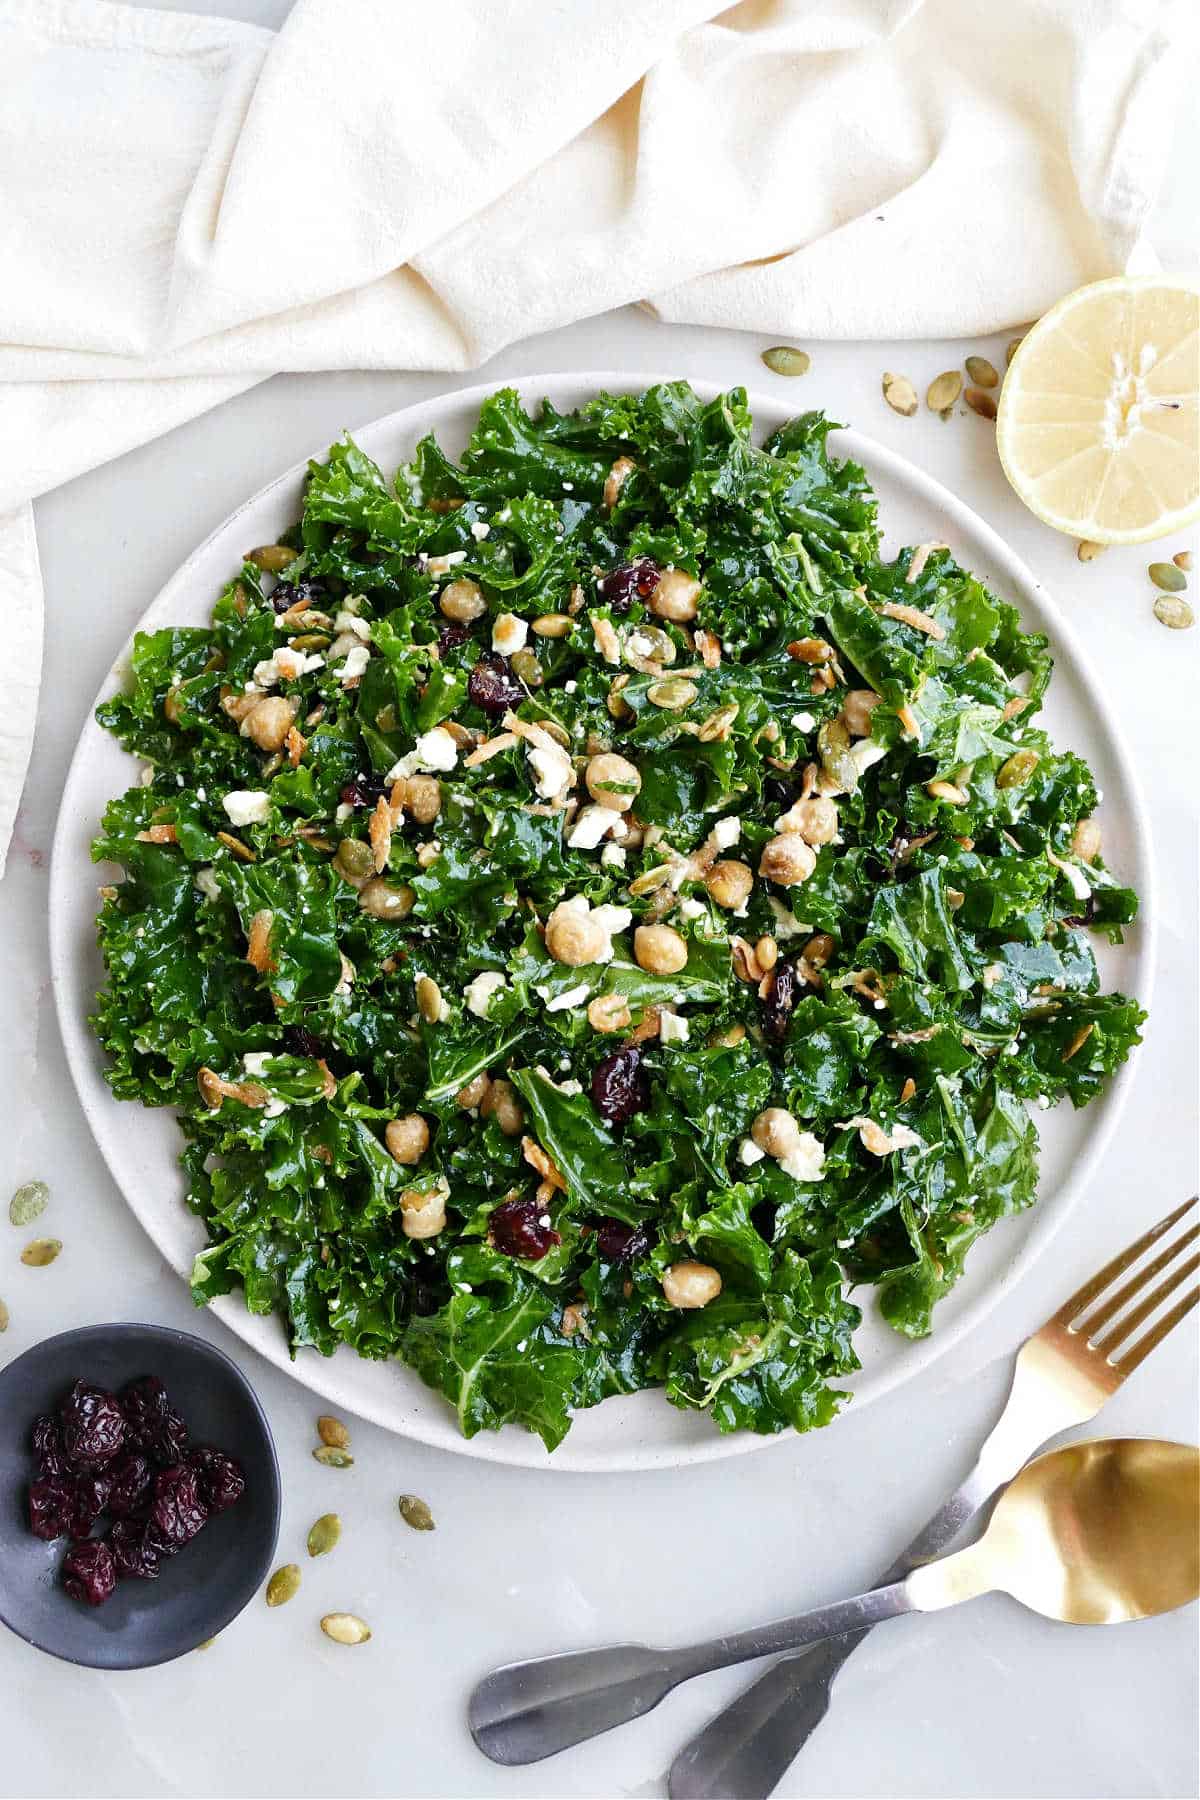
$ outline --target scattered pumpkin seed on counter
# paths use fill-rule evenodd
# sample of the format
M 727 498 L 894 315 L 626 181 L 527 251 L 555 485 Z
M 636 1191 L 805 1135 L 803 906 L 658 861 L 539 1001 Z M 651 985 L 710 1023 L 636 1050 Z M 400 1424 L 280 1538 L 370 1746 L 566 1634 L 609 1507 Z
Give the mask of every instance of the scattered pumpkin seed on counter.
M 990 420 L 995 420 L 997 416 L 997 403 L 992 394 L 985 389 L 977 386 L 969 386 L 965 391 L 963 396 L 966 403 L 976 414 Z
M 1148 570 L 1149 579 L 1160 590 L 1167 593 L 1177 593 L 1185 591 L 1188 585 L 1185 571 L 1173 562 L 1156 562 L 1149 565 Z
M 1023 337 L 1017 337 L 1010 340 L 1007 346 L 1005 355 L 1006 365 L 1010 365 L 1018 349 L 1023 341 Z
M 54 1262 L 63 1248 L 62 1241 L 54 1238 L 41 1238 L 32 1240 L 22 1251 L 20 1258 L 23 1265 L 30 1267 L 44 1267 Z
M 918 399 L 916 391 L 912 383 L 907 377 L 889 372 L 885 372 L 882 378 L 882 393 L 887 404 L 901 416 L 912 417 L 918 409 Z
M 10 1313 L 8 1308 L 4 1302 L 0 1299 L 0 1333 L 3 1333 L 8 1327 L 10 1320 Z
M 322 1444 L 331 1447 L 346 1449 L 350 1447 L 351 1439 L 349 1430 L 340 1419 L 330 1415 L 321 1415 L 317 1421 L 317 1432 Z
M 1078 560 L 1085 563 L 1094 560 L 1106 550 L 1107 546 L 1103 544 L 1088 540 L 1083 540 L 1078 543 L 1077 550 L 1077 556 Z
M 9 1205 L 9 1220 L 15 1228 L 29 1225 L 46 1209 L 50 1196 L 50 1189 L 44 1181 L 34 1180 L 22 1184 L 14 1193 Z
M 362 1619 L 355 1615 L 347 1613 L 331 1613 L 322 1617 L 320 1621 L 321 1630 L 332 1640 L 342 1645 L 357 1645 L 368 1641 L 372 1635 L 370 1629 Z
M 332 1513 L 319 1517 L 310 1529 L 306 1540 L 309 1557 L 316 1557 L 327 1553 L 334 1549 L 340 1540 L 342 1527 L 339 1515 Z
M 1155 601 L 1153 611 L 1159 622 L 1171 629 L 1191 629 L 1195 623 L 1193 610 L 1189 603 L 1180 596 L 1172 595 L 1164 595 Z
M 341 1469 L 353 1467 L 354 1457 L 339 1446 L 324 1444 L 314 1449 L 312 1453 L 314 1459 L 324 1466 Z
M 779 375 L 787 377 L 797 377 L 805 375 L 811 367 L 811 356 L 805 351 L 793 346 L 774 346 L 763 352 L 761 359 L 767 368 Z
M 265 1593 L 266 1604 L 273 1608 L 285 1604 L 293 1598 L 300 1588 L 301 1580 L 301 1570 L 295 1563 L 283 1565 L 274 1572 L 268 1582 Z
M 410 1528 L 419 1531 L 433 1531 L 436 1526 L 431 1510 L 425 1501 L 414 1495 L 406 1494 L 400 1496 L 398 1504 L 401 1515 Z
M 1172 560 L 1177 568 L 1186 572 L 1190 572 L 1192 567 L 1192 556 L 1190 551 L 1185 550 L 1175 554 Z
M 961 374 L 956 370 L 947 370 L 938 375 L 929 386 L 926 396 L 926 405 L 944 420 L 949 419 L 954 405 L 962 391 L 963 383 Z
M 973 354 L 965 359 L 964 366 L 972 383 L 981 388 L 992 389 L 998 386 L 1000 378 L 998 372 L 987 358 Z

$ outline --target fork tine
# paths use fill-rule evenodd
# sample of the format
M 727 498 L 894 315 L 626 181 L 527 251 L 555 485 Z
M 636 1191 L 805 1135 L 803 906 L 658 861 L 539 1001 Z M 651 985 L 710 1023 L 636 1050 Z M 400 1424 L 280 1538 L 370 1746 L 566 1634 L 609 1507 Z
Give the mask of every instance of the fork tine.
M 1119 1320 L 1102 1338 L 1092 1340 L 1092 1348 L 1098 1353 L 1108 1356 L 1122 1344 L 1186 1279 L 1200 1267 L 1200 1253 L 1192 1257 L 1163 1282 L 1124 1318 Z
M 1093 1344 L 1097 1334 L 1121 1311 L 1128 1301 L 1144 1289 L 1153 1278 L 1173 1261 L 1186 1247 L 1200 1236 L 1200 1225 L 1195 1225 L 1168 1247 L 1119 1288 L 1116 1293 L 1084 1321 L 1080 1320 L 1079 1328 Z
M 1174 1306 L 1125 1356 L 1114 1360 L 1111 1365 L 1122 1380 L 1134 1371 L 1145 1359 L 1200 1301 L 1200 1285 Z
M 1120 1275 L 1175 1224 L 1197 1202 L 1197 1195 L 1191 1198 L 1167 1215 L 1080 1287 L 1053 1316 L 1051 1323 L 1066 1327 Z

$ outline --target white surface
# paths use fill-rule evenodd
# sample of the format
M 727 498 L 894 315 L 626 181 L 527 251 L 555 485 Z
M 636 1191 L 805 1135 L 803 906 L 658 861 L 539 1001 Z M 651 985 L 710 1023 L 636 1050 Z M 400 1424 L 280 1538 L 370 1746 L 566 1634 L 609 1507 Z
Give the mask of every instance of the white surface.
M 280 1556 L 305 1562 L 302 1595 L 278 1612 L 255 1603 L 209 1652 L 124 1680 L 64 1668 L 0 1636 L 0 1711 L 7 1792 L 42 1795 L 656 1796 L 673 1751 L 744 1674 L 707 1677 L 628 1730 L 529 1771 L 500 1772 L 476 1755 L 461 1722 L 469 1682 L 498 1659 L 619 1637 L 683 1638 L 850 1591 L 879 1570 L 962 1475 L 1003 1397 L 1007 1354 L 1092 1268 L 1194 1186 L 1196 797 L 1194 733 L 1197 634 L 1169 634 L 1152 619 L 1145 550 L 1113 551 L 1089 566 L 1011 500 L 996 464 L 989 426 L 973 416 L 898 418 L 879 399 L 880 370 L 903 369 L 920 383 L 959 360 L 963 345 L 813 346 L 812 373 L 778 391 L 795 408 L 821 404 L 929 468 L 1002 531 L 1085 636 L 1146 783 L 1160 878 L 1160 952 L 1157 1003 L 1123 1128 L 1068 1231 L 958 1354 L 860 1415 L 756 1458 L 677 1473 L 550 1480 L 536 1471 L 481 1466 L 356 1425 L 354 1470 L 326 1471 L 310 1460 L 316 1402 L 192 1305 L 127 1210 L 99 1160 L 70 1085 L 53 1016 L 46 951 L 47 851 L 69 754 L 115 650 L 158 587 L 217 522 L 306 447 L 447 385 L 445 378 L 374 375 L 279 379 L 42 501 L 39 522 L 51 619 L 38 743 L 0 908 L 6 945 L 2 1083 L 10 1121 L 0 1154 L 0 1196 L 34 1175 L 55 1189 L 42 1228 L 65 1239 L 63 1256 L 45 1271 L 18 1265 L 22 1236 L 0 1222 L 0 1290 L 13 1312 L 3 1356 L 65 1325 L 124 1316 L 187 1325 L 225 1345 L 252 1375 L 275 1426 L 286 1483 Z M 840 1681 L 834 1709 L 781 1790 L 788 1796 L 1189 1796 L 1196 1791 L 1196 1612 L 1103 1632 L 1052 1626 L 995 1597 L 941 1618 L 900 1621 L 875 1633 Z M 769 388 L 754 339 L 698 330 L 669 332 L 631 311 L 522 346 L 483 373 L 498 380 L 526 369 L 616 364 Z M 1106 1409 L 1104 1431 L 1196 1438 L 1195 1338 L 1180 1332 Z M 362 1611 L 376 1635 L 355 1652 L 326 1643 L 315 1621 L 331 1608 Z M 308 1565 L 302 1541 L 312 1519 L 334 1506 L 346 1522 L 338 1551 Z M 400 1490 L 423 1494 L 439 1520 L 436 1534 L 410 1534 L 394 1508 Z M 1002 339 L 975 346 L 1002 361 Z
M 1148 841 L 1131 761 L 1071 628 L 1037 581 L 995 534 L 954 495 L 871 438 L 845 430 L 834 435 L 834 452 L 864 464 L 879 499 L 885 558 L 908 544 L 943 540 L 996 594 L 1020 604 L 1026 628 L 1046 631 L 1056 643 L 1059 660 L 1044 721 L 1057 739 L 1087 757 L 1105 799 L 1099 811 L 1109 861 L 1142 895 L 1147 921 L 1120 950 L 1097 943 L 1103 985 L 1135 994 L 1149 1006 L 1156 917 Z M 171 1115 L 116 1103 L 103 1079 L 104 1057 L 86 1021 L 104 972 L 95 945 L 95 875 L 88 848 L 108 799 L 135 783 L 140 767 L 91 719 L 84 728 L 64 791 L 52 857 L 50 914 L 51 966 L 68 1060 L 97 1141 L 111 1172 L 164 1256 L 186 1278 L 207 1236 L 186 1207 L 177 1157 L 182 1144 Z M 910 1379 L 972 1329 L 1040 1254 L 1085 1189 L 1116 1125 L 1134 1076 L 1128 1068 L 1086 1113 L 1065 1104 L 1038 1121 L 1042 1144 L 1041 1205 L 977 1248 L 967 1276 L 939 1308 L 937 1332 L 914 1343 L 888 1329 L 868 1302 L 855 1345 L 864 1368 L 849 1385 L 862 1405 Z M 421 1441 L 486 1459 L 545 1469 L 547 1456 L 537 1437 L 516 1426 L 463 1442 L 450 1409 L 409 1369 L 359 1358 L 345 1346 L 330 1360 L 306 1352 L 295 1365 L 305 1383 L 334 1403 Z M 705 1415 L 669 1408 L 657 1394 L 615 1398 L 581 1415 L 551 1461 L 553 1470 L 601 1472 L 678 1467 L 768 1448 L 782 1440 L 716 1433 Z M 168 581 L 138 628 L 209 623 L 214 596 L 238 569 L 247 544 L 275 542 L 299 517 L 308 459 L 237 509 Z M 359 446 L 389 472 L 431 431 L 452 457 L 461 453 L 491 382 L 402 410 L 355 433 Z M 544 394 L 563 413 L 603 391 L 626 392 L 647 377 L 602 370 L 566 377 L 534 375 L 520 385 L 527 406 Z M 288 1367 L 287 1347 L 276 1319 L 249 1315 L 239 1294 L 215 1302 L 215 1314 L 278 1366 Z M 752 396 L 760 437 L 787 422 L 786 392 Z M 104 685 L 103 698 L 124 685 L 128 644 Z M 706 399 L 720 390 L 700 382 Z

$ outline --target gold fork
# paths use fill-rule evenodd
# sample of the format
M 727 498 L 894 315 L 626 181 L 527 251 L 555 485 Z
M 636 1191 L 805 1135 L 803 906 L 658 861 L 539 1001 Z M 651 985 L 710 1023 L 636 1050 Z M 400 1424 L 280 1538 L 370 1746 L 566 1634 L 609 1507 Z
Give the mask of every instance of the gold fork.
M 1200 1225 L 1193 1224 L 1117 1287 L 1118 1282 L 1196 1205 L 1196 1196 L 1171 1212 L 1085 1282 L 1019 1351 L 1007 1403 L 969 1476 L 882 1577 L 878 1585 L 900 1580 L 942 1550 L 1048 1439 L 1095 1416 L 1108 1398 L 1200 1301 L 1200 1285 L 1193 1286 L 1134 1343 L 1129 1341 L 1200 1266 L 1200 1253 L 1178 1260 L 1200 1235 Z M 828 1709 L 832 1684 L 841 1667 L 865 1637 L 870 1626 L 778 1662 L 693 1737 L 676 1758 L 669 1775 L 670 1800 L 766 1800 Z

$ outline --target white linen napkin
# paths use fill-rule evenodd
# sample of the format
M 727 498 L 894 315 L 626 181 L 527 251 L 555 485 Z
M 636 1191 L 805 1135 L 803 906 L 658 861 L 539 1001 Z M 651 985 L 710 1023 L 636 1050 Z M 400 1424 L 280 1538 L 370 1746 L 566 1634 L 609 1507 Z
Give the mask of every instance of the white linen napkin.
M 87 0 L 0 0 L 0 590 L 28 630 L 3 679 L 26 696 L 25 719 L 0 708 L 0 859 L 7 844 L 32 730 L 40 593 L 28 500 L 278 371 L 346 367 L 469 368 L 518 338 L 638 299 L 663 319 L 815 338 L 962 335 L 1025 322 L 1070 288 L 1128 265 L 1159 189 L 1195 17 L 1188 0 L 741 0 L 440 0 L 435 8 L 378 0 L 300 0 L 278 36 L 240 23 Z

